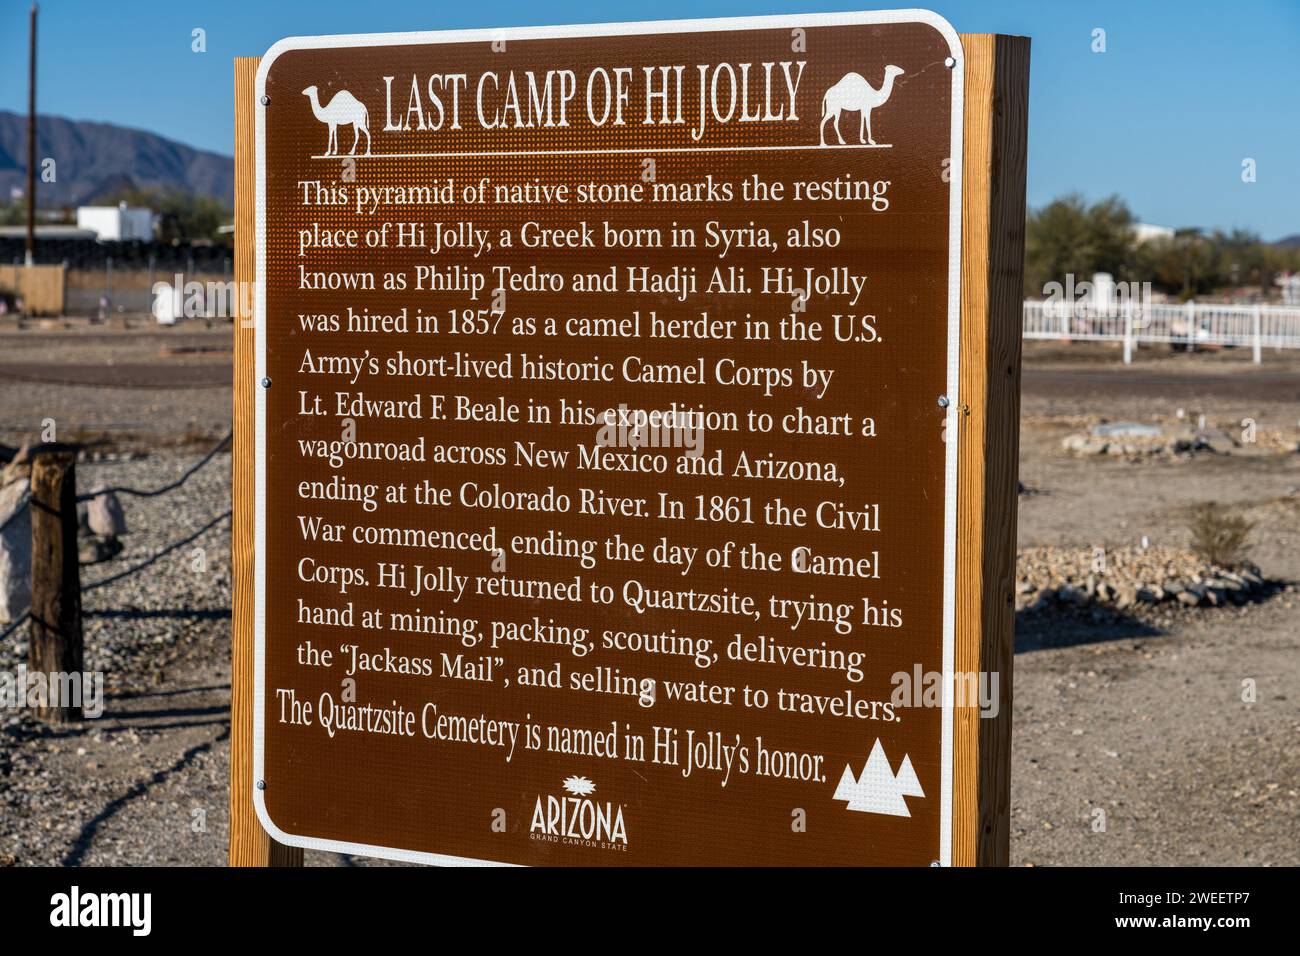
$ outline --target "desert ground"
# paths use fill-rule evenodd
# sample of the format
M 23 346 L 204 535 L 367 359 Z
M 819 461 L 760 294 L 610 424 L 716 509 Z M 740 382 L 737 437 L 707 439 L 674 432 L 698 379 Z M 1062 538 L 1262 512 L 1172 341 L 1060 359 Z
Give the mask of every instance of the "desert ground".
M 1116 348 L 1093 344 L 1027 343 L 1024 361 L 1018 535 L 1022 556 L 1016 634 L 1011 850 L 1013 865 L 1300 864 L 1300 592 L 1300 354 L 1266 353 L 1260 367 L 1236 350 L 1190 354 L 1143 348 L 1126 368 Z M 0 865 L 225 864 L 229 706 L 229 457 L 222 453 L 175 493 L 123 500 L 129 529 L 118 556 L 83 568 L 87 667 L 107 671 L 110 696 L 103 718 L 52 730 L 21 712 L 0 714 Z M 230 429 L 230 331 L 226 329 L 15 328 L 0 328 L 0 442 L 16 446 L 54 419 L 59 439 L 85 443 L 88 457 L 77 466 L 79 490 L 104 483 L 142 487 L 164 485 L 200 459 Z M 1146 581 L 1138 596 L 1097 599 L 1095 561 L 1145 574 L 1145 562 L 1183 566 L 1197 507 L 1210 502 L 1216 513 L 1253 522 L 1246 553 L 1267 584 L 1257 588 Z M 1119 421 L 1161 426 L 1163 435 L 1209 435 L 1162 450 L 1159 439 L 1079 452 L 1062 443 Z M 27 655 L 22 630 L 0 639 L 0 668 L 11 669 Z M 354 865 L 368 862 L 308 851 L 308 865 Z

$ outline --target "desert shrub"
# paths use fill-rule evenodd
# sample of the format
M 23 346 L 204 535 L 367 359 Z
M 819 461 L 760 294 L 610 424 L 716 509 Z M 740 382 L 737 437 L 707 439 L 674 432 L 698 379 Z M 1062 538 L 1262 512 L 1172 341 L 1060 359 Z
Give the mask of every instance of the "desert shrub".
M 1213 501 L 1196 507 L 1188 526 L 1191 536 L 1191 549 L 1202 559 L 1222 567 L 1231 567 L 1243 562 L 1249 535 L 1255 525 L 1240 515 L 1231 514 Z

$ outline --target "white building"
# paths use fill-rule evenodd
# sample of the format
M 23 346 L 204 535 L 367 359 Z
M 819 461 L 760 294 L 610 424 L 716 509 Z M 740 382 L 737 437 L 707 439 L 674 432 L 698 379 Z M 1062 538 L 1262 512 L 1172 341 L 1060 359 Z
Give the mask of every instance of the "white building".
M 138 240 L 148 241 L 153 239 L 154 214 L 150 209 L 129 207 L 124 202 L 118 206 L 82 206 L 77 209 L 77 227 L 95 232 L 99 241 Z
M 1168 227 L 1145 223 L 1135 223 L 1132 227 L 1135 240 L 1138 245 L 1157 238 L 1166 239 L 1172 239 L 1175 234 L 1175 229 Z
M 1282 288 L 1283 305 L 1290 306 L 1300 305 L 1300 273 L 1290 274 L 1284 273 L 1275 279 L 1276 284 Z

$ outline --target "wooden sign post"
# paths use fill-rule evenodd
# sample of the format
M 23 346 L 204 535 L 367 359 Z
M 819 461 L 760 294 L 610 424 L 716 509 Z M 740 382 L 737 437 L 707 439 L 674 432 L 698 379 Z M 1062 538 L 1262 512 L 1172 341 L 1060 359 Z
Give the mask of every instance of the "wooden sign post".
M 1000 675 L 996 713 L 983 717 L 975 707 L 956 708 L 953 864 L 1006 866 L 1009 862 L 1010 776 L 1020 401 L 1020 386 L 1029 65 L 1029 38 L 963 34 L 966 61 L 962 234 L 961 357 L 963 399 L 958 481 L 956 671 Z
M 954 33 L 938 16 L 904 12 L 290 40 L 236 66 L 236 278 L 259 283 L 255 316 L 236 331 L 231 864 L 300 865 L 304 847 L 439 863 L 1006 865 L 1007 856 L 1028 40 Z
M 254 639 L 253 607 L 254 535 L 254 372 L 255 328 L 252 314 L 238 316 L 235 332 L 233 435 L 232 458 L 232 678 L 231 785 L 229 860 L 232 866 L 302 866 L 303 849 L 281 845 L 270 839 L 257 819 L 253 803 L 253 729 Z M 254 129 L 256 74 L 260 58 L 237 58 L 234 65 L 235 114 L 235 281 L 245 288 L 256 281 L 254 246 L 255 198 Z M 241 295 L 233 298 L 242 308 L 250 299 Z

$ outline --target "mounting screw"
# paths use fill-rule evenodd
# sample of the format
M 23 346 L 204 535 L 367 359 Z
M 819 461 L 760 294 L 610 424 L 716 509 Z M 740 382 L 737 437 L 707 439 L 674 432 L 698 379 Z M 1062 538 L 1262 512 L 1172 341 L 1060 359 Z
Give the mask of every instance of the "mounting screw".
M 256 788 L 260 791 L 264 791 L 266 788 L 266 784 L 265 780 L 260 779 L 256 781 Z
M 264 94 L 260 99 L 260 103 L 264 106 L 268 106 L 270 102 L 270 97 Z
M 946 408 L 950 406 L 950 401 L 946 395 L 942 395 L 938 397 L 937 404 L 942 408 Z
M 270 388 L 272 383 L 270 377 L 263 377 L 261 380 L 261 384 L 263 388 Z M 946 404 L 946 399 L 943 403 Z
M 944 64 L 946 68 L 951 68 L 955 67 L 956 62 L 955 58 L 950 56 L 945 59 Z

